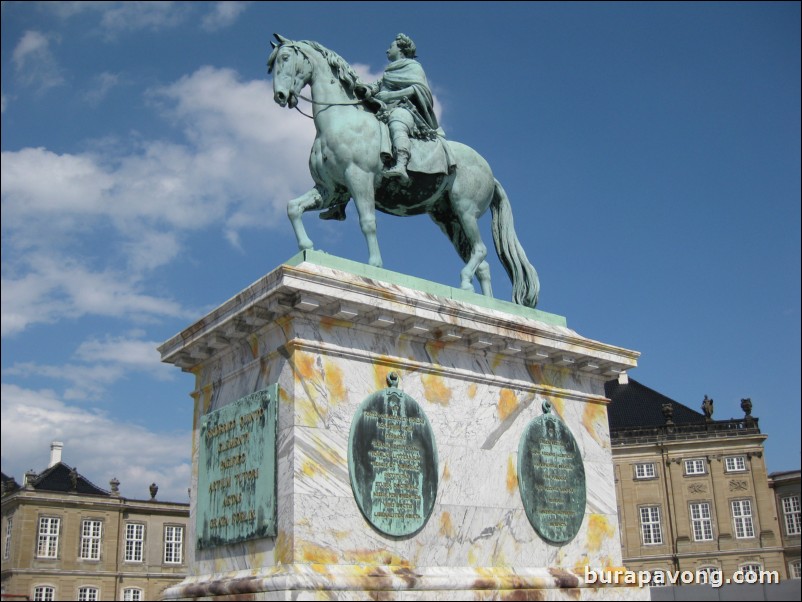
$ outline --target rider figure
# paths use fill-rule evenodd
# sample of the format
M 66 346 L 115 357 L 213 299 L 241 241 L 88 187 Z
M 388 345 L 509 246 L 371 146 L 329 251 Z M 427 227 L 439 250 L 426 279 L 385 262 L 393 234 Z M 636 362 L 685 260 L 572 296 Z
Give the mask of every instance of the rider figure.
M 384 171 L 384 176 L 391 179 L 399 179 L 404 185 L 410 181 L 406 168 L 410 157 L 410 137 L 431 138 L 445 135 L 439 126 L 433 108 L 433 99 L 426 76 L 420 63 L 413 59 L 416 55 L 416 46 L 410 37 L 400 33 L 391 44 L 386 53 L 390 63 L 386 68 L 382 78 L 373 84 L 357 83 L 354 90 L 357 97 L 371 104 L 371 108 L 378 111 L 377 117 L 388 124 L 396 159 L 395 165 Z M 321 213 L 320 218 L 326 220 L 345 220 L 345 203 L 334 205 Z
M 419 62 L 415 60 L 416 47 L 410 37 L 399 33 L 386 52 L 388 58 L 391 62 L 386 68 L 382 78 L 373 84 L 358 83 L 354 90 L 358 98 L 365 99 L 374 98 L 385 105 L 379 116 L 387 121 L 396 157 L 396 164 L 383 172 L 386 178 L 398 178 L 404 185 L 410 181 L 406 169 L 410 155 L 410 137 L 425 137 L 430 138 L 443 132 L 439 128 L 433 107 L 433 98 L 423 69 Z

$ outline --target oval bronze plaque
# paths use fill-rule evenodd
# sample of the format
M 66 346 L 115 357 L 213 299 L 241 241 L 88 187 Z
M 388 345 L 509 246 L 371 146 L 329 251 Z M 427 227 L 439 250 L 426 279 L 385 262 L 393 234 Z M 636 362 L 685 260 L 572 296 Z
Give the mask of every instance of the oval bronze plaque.
M 433 509 L 438 485 L 438 463 L 437 450 L 431 426 L 423 410 L 415 400 L 397 388 L 398 377 L 392 372 L 387 379 L 390 387 L 370 395 L 359 407 L 352 422 L 349 440 L 349 472 L 352 489 L 360 511 L 373 527 L 384 534 L 397 537 L 413 535 L 424 527 Z
M 586 484 L 584 464 L 576 441 L 568 428 L 560 418 L 551 412 L 551 405 L 546 401 L 543 405 L 544 414 L 532 420 L 527 426 L 520 441 L 518 457 L 519 490 L 528 519 L 538 534 L 549 543 L 563 544 L 575 537 L 583 521 L 586 503 Z

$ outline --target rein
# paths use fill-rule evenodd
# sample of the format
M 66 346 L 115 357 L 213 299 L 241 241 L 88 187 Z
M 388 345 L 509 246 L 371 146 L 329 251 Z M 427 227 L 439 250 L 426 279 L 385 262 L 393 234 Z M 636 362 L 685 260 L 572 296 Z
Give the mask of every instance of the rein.
M 300 94 L 296 94 L 297 97 L 314 105 L 329 106 L 353 106 L 358 105 L 363 103 L 360 100 L 348 102 L 342 102 L 338 103 L 334 102 L 321 102 L 315 101 L 310 98 L 304 96 Z M 306 117 L 314 120 L 314 117 L 301 111 L 299 107 L 296 105 L 295 109 L 300 113 Z

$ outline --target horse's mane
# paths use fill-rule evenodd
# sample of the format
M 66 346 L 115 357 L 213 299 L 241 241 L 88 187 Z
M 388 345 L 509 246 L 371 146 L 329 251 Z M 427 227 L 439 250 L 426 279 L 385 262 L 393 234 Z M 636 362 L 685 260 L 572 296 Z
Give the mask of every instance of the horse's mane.
M 352 91 L 354 87 L 359 80 L 358 76 L 349 63 L 333 51 L 323 46 L 317 42 L 309 40 L 303 40 L 299 42 L 292 42 L 288 40 L 287 42 L 294 44 L 300 43 L 308 45 L 326 59 L 333 73 L 339 80 L 347 90 Z M 278 50 L 281 46 L 276 46 L 272 51 L 267 61 L 268 72 L 272 72 Z
M 356 73 L 347 61 L 333 51 L 323 46 L 315 41 L 305 40 L 301 42 L 310 46 L 324 57 L 327 61 L 333 73 L 339 80 L 349 91 L 353 89 L 359 79 Z

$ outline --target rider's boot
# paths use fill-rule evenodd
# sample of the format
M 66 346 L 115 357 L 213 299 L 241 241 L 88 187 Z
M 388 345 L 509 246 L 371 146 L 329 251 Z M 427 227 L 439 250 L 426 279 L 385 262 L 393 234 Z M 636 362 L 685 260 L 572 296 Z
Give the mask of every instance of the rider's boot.
M 400 109 L 396 109 L 388 124 L 391 137 L 396 156 L 396 162 L 394 166 L 384 171 L 385 178 L 398 179 L 405 185 L 410 181 L 406 168 L 410 157 L 410 141 L 408 131 L 409 126 L 403 119 L 411 119 L 409 113 Z
M 409 151 L 399 149 L 397 152 L 396 162 L 394 166 L 384 171 L 384 177 L 393 179 L 398 178 L 402 184 L 408 184 L 410 181 L 406 168 L 410 157 Z

